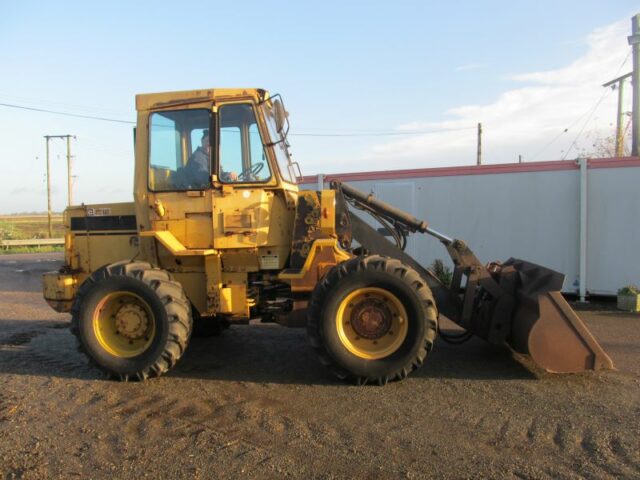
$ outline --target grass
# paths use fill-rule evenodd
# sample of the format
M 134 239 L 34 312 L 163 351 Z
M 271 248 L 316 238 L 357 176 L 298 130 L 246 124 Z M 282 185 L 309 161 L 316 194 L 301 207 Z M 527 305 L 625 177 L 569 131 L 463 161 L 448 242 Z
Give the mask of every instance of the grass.
M 0 248 L 0 255 L 14 254 L 35 253 L 41 253 L 60 252 L 64 251 L 64 246 L 42 246 L 40 247 L 20 247 Z
M 5 216 L 0 216 L 0 240 L 14 240 L 37 239 L 48 238 L 48 220 L 47 215 L 9 215 Z M 0 248 L 0 254 L 23 253 L 41 253 L 62 251 L 64 247 L 58 246 L 42 246 L 40 247 L 22 247 Z M 60 238 L 64 236 L 64 228 L 61 215 L 52 216 L 52 238 Z
M 13 215 L 9 216 L 0 216 L 0 240 L 19 239 L 48 238 L 48 220 L 46 215 L 26 215 L 24 216 Z M 52 238 L 60 238 L 64 236 L 64 229 L 62 221 L 62 216 L 58 215 L 52 217 Z
M 640 293 L 640 287 L 639 287 L 635 285 L 628 285 L 618 290 L 617 294 L 621 296 L 632 296 L 639 295 Z

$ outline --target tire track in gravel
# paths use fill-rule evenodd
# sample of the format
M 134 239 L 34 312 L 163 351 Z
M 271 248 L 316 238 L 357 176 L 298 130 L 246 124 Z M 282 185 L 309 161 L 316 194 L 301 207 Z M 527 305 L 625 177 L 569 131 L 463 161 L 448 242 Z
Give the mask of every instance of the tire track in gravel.
M 111 415 L 122 420 L 121 431 L 125 437 L 137 442 L 144 441 L 168 434 L 177 438 L 195 436 L 207 432 L 222 440 L 222 447 L 236 453 L 253 451 L 257 463 L 264 463 L 269 458 L 278 458 L 269 450 L 264 449 L 261 445 L 273 445 L 288 449 L 288 457 L 295 445 L 301 446 L 311 438 L 318 440 L 318 444 L 329 448 L 343 437 L 336 430 L 326 425 L 311 425 L 292 416 L 280 413 L 274 407 L 275 401 L 264 399 L 242 399 L 236 394 L 219 395 L 214 398 L 191 398 L 187 400 L 170 394 L 157 394 L 150 396 L 143 393 L 142 397 L 124 397 L 108 407 Z M 12 353 L 34 365 L 46 365 L 48 374 L 61 377 L 100 378 L 100 372 L 89 366 L 85 357 L 76 351 L 76 341 L 65 326 L 55 323 L 42 329 L 16 332 L 6 339 L 5 344 L 22 347 Z M 298 448 L 297 457 L 302 461 L 308 460 L 308 452 L 303 448 Z M 104 400 L 97 396 L 88 403 L 100 403 Z M 348 465 L 345 461 L 344 472 L 349 472 Z M 141 383 L 133 386 L 143 389 Z M 354 460 L 350 457 L 349 464 Z
M 261 395 L 257 398 L 246 398 L 253 389 L 230 382 L 228 390 L 207 398 L 189 388 L 190 396 L 184 397 L 180 389 L 160 393 L 160 382 L 183 381 L 169 376 L 151 383 L 127 385 L 107 382 L 98 385 L 110 385 L 118 393 L 92 399 L 89 404 L 102 405 L 120 424 L 119 439 L 111 441 L 112 452 L 103 457 L 116 456 L 127 450 L 122 443 L 144 444 L 156 442 L 160 438 L 169 438 L 182 443 L 180 451 L 187 453 L 200 438 L 207 438 L 231 458 L 250 457 L 254 466 L 293 457 L 301 463 L 319 464 L 326 455 L 308 452 L 308 445 L 312 443 L 319 452 L 331 452 L 335 471 L 350 472 L 355 464 L 364 471 L 367 467 L 366 460 L 354 450 L 366 447 L 364 432 L 301 418 L 279 399 Z M 601 476 L 632 476 L 640 467 L 637 451 L 630 447 L 631 438 L 608 431 L 606 427 L 598 433 L 568 420 L 543 421 L 539 416 L 518 414 L 505 418 L 505 414 L 483 411 L 476 416 L 453 409 L 448 414 L 456 424 L 469 424 L 473 438 L 496 450 L 529 449 L 580 460 L 583 472 L 596 472 Z M 58 322 L 40 328 L 12 333 L 1 343 L 13 349 L 13 353 L 38 365 L 46 365 L 50 374 L 84 378 L 100 378 L 100 373 L 88 365 L 85 357 L 75 351 L 75 339 L 64 325 Z M 371 445 L 384 447 L 384 438 L 374 434 L 367 439 Z M 403 451 L 416 449 L 414 444 L 405 442 L 407 446 L 398 452 L 411 460 Z M 512 475 L 528 477 L 529 473 L 513 468 Z M 199 383 L 187 380 L 191 386 Z M 380 475 L 380 470 L 371 474 Z
M 635 478 L 640 470 L 640 424 L 631 417 L 629 399 L 621 399 L 620 404 L 610 402 L 604 403 L 599 398 L 608 398 L 619 383 L 628 386 L 633 379 L 623 375 L 616 377 L 598 377 L 594 375 L 570 377 L 552 377 L 548 380 L 543 379 L 517 387 L 523 394 L 514 402 L 505 403 L 499 394 L 493 394 L 489 384 L 472 388 L 482 392 L 479 400 L 470 405 L 466 402 L 454 400 L 448 407 L 439 411 L 440 418 L 434 421 L 450 425 L 458 431 L 466 431 L 468 441 L 477 445 L 476 451 L 504 458 L 532 458 L 531 467 L 545 464 L 537 458 L 557 459 L 553 468 L 554 477 L 563 476 L 562 469 L 566 467 L 574 473 L 567 476 L 574 479 L 577 471 L 600 478 Z M 515 476 L 520 473 L 531 478 L 537 476 L 515 468 L 509 471 Z M 550 389 L 562 388 L 563 395 L 555 397 Z M 575 390 L 575 394 L 569 397 L 565 392 Z M 546 472 L 540 469 L 539 474 L 545 476 Z M 587 381 L 589 390 L 583 390 Z
M 0 393 L 0 422 L 6 421 L 7 419 L 8 401 L 5 395 L 1 392 Z
M 577 459 L 581 462 L 580 469 L 596 471 L 601 476 L 617 478 L 633 478 L 640 470 L 640 440 L 631 433 L 623 434 L 609 428 L 596 420 L 587 425 L 566 419 L 546 422 L 535 416 L 519 417 L 512 417 L 503 421 L 492 422 L 487 414 L 475 422 L 476 430 L 473 435 L 483 439 L 484 443 L 499 450 L 506 451 L 515 448 L 520 449 L 524 447 L 532 451 L 546 451 L 551 455 Z
M 351 452 L 341 455 L 335 453 L 345 449 L 335 447 L 344 437 L 334 428 L 301 420 L 284 412 L 284 405 L 279 405 L 277 400 L 266 398 L 239 398 L 237 393 L 222 393 L 213 398 L 203 398 L 199 396 L 182 397 L 171 394 L 154 392 L 137 398 L 121 394 L 107 400 L 106 410 L 120 423 L 121 441 L 126 443 L 143 444 L 158 438 L 195 438 L 206 435 L 216 440 L 214 449 L 222 451 L 235 458 L 251 454 L 251 465 L 256 465 L 293 460 L 309 469 L 326 467 L 326 456 L 310 452 L 308 446 L 311 441 L 317 448 L 332 452 L 332 472 L 346 474 L 353 471 L 354 463 L 358 463 Z M 362 472 L 370 471 L 371 476 L 392 475 L 391 471 L 384 472 L 363 463 L 357 467 Z M 188 441 L 185 450 L 193 447 Z

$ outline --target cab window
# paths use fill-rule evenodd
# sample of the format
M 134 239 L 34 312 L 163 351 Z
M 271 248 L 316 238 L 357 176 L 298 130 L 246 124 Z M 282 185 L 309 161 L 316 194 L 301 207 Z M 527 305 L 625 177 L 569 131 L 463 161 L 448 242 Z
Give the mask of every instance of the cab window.
M 219 154 L 219 170 L 218 174 L 221 181 L 225 183 L 258 183 L 270 181 L 271 171 L 266 156 L 263 142 L 258 127 L 254 111 L 250 104 L 233 104 L 220 107 L 219 112 L 220 135 Z
M 211 115 L 209 111 L 204 109 L 185 110 L 153 113 L 150 118 L 149 171 L 149 186 L 152 191 L 200 190 L 210 187 L 211 164 L 210 133 Z

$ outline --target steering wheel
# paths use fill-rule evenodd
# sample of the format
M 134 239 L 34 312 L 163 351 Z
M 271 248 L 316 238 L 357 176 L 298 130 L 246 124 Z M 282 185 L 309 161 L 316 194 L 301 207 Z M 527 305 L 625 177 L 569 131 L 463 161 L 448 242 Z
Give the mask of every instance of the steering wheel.
M 259 172 L 261 172 L 264 167 L 264 162 L 258 162 L 251 165 L 253 166 L 243 170 L 238 177 L 244 180 L 249 180 L 256 177 Z

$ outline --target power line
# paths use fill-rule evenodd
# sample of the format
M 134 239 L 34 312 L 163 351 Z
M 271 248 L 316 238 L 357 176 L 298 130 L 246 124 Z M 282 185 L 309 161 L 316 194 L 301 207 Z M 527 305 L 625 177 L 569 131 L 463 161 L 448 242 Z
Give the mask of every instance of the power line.
M 404 131 L 385 132 L 381 131 L 366 133 L 314 133 L 306 132 L 289 134 L 293 136 L 320 137 L 369 137 L 419 135 L 457 131 L 472 130 L 477 127 L 462 127 L 460 128 L 452 128 L 412 131 Z M 131 125 L 135 125 L 136 122 L 91 115 L 80 114 L 46 109 L 14 104 L 0 103 L 0 106 L 26 110 L 67 116 L 88 119 L 98 120 Z
M 12 104 L 27 105 L 36 105 L 40 108 L 50 108 L 55 110 L 59 109 L 65 111 L 70 111 L 80 113 L 84 113 L 92 115 L 102 115 L 119 117 L 130 115 L 132 109 L 128 108 L 127 110 L 119 109 L 107 108 L 99 106 L 89 106 L 51 100 L 50 98 L 44 99 L 40 98 L 19 96 L 0 91 L 0 102 L 7 102 Z
M 565 160 L 570 152 L 574 146 L 576 146 L 577 142 L 580 137 L 596 111 L 604 99 L 610 91 L 609 89 L 605 89 L 605 91 L 600 97 L 593 108 L 588 113 L 588 117 L 580 130 L 573 141 L 570 145 L 562 159 Z M 632 52 L 629 52 L 625 58 L 616 72 L 614 76 L 617 76 L 627 62 Z
M 565 160 L 574 146 L 576 146 L 578 140 L 589 123 L 593 115 L 596 111 L 604 99 L 610 92 L 607 88 L 595 105 L 590 111 L 587 119 L 571 144 L 567 150 L 561 160 Z
M 472 126 L 474 127 L 467 127 L 444 129 L 436 129 L 419 131 L 393 132 L 360 133 L 325 133 L 327 134 L 319 133 L 292 133 L 289 135 L 296 136 L 319 137 L 366 137 L 389 136 L 419 135 L 457 131 L 470 130 L 474 130 L 478 127 Z
M 569 127 L 567 127 L 555 137 L 540 149 L 536 154 L 531 157 L 531 161 L 533 161 L 544 151 L 551 145 L 556 142 L 559 138 L 569 131 Z
M 606 95 L 607 91 L 605 91 L 597 101 L 595 105 L 578 118 L 567 127 L 562 130 L 559 134 L 541 148 L 536 154 L 531 157 L 532 162 L 534 160 L 544 151 L 572 128 L 579 123 L 588 115 L 589 117 L 563 157 L 563 161 L 567 156 L 571 149 L 575 144 L 593 115 Z M 619 73 L 627 62 L 630 56 L 630 52 L 624 60 L 618 69 L 615 75 Z
M 71 113 L 38 108 L 19 105 L 14 104 L 0 103 L 0 106 L 4 106 L 4 107 L 20 109 L 60 115 L 80 118 L 97 120 L 125 124 L 135 125 L 135 122 L 89 115 Z

